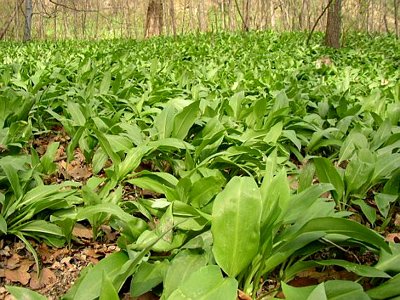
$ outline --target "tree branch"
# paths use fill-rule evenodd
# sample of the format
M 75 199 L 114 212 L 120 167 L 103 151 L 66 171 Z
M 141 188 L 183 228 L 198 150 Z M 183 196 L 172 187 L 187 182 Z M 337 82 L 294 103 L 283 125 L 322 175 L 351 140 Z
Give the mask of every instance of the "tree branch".
M 308 46 L 311 38 L 316 28 L 316 27 L 321 19 L 333 2 L 335 0 L 330 0 L 329 2 L 320 15 L 317 19 L 312 28 L 312 29 L 309 34 L 306 41 L 306 45 Z
M 15 8 L 13 13 L 10 17 L 6 22 L 4 27 L 3 28 L 0 32 L 0 39 L 1 41 L 4 37 L 15 16 L 18 10 L 22 4 L 24 0 L 20 0 L 17 7 Z
M 72 10 L 78 12 L 90 12 L 97 13 L 99 12 L 98 10 L 94 10 L 78 9 L 79 8 L 69 6 L 62 3 L 57 2 L 53 0 L 49 0 L 49 2 L 55 5 L 66 8 L 67 9 Z

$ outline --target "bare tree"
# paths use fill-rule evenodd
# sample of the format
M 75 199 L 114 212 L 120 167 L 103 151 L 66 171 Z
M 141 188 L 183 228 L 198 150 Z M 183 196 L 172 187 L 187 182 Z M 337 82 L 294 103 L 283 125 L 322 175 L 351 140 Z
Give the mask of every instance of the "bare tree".
M 399 38 L 399 29 L 398 22 L 399 16 L 398 9 L 399 3 L 400 1 L 398 0 L 394 0 L 394 10 L 395 26 L 395 33 L 398 40 Z
M 16 16 L 20 5 L 21 5 L 23 0 L 18 2 L 12 14 L 8 20 L 6 22 L 4 26 L 0 31 L 0 40 L 3 39 L 7 32 L 13 20 Z
M 25 18 L 24 35 L 23 39 L 25 42 L 31 40 L 32 22 L 32 18 L 33 10 L 32 0 L 25 0 Z
M 341 26 L 341 19 L 342 1 L 340 0 L 335 0 L 329 5 L 328 12 L 326 30 L 325 40 L 325 44 L 330 47 L 336 48 L 340 48 Z
M 156 35 L 160 35 L 162 34 L 163 24 L 163 5 L 162 0 L 150 0 L 147 9 L 146 19 L 145 30 L 145 38 L 147 38 Z

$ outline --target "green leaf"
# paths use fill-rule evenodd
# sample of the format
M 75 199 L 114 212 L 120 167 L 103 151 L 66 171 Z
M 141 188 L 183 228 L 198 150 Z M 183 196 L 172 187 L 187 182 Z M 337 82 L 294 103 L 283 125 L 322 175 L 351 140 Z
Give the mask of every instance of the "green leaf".
M 108 159 L 108 155 L 105 152 L 100 146 L 96 151 L 92 159 L 92 164 L 93 174 L 98 174 L 103 168 Z
M 6 234 L 7 234 L 7 223 L 3 216 L 0 213 L 0 236 L 1 234 L 1 233 Z
M 180 252 L 172 261 L 170 266 L 167 271 L 164 282 L 164 288 L 161 300 L 162 299 L 167 299 L 180 285 L 183 282 L 192 274 L 201 268 L 205 266 L 207 262 L 207 258 L 203 255 L 195 254 L 188 250 L 185 250 Z
M 99 300 L 118 300 L 120 299 L 116 290 L 113 284 L 110 279 L 104 271 L 103 270 L 102 282 Z
M 390 299 L 393 297 L 399 296 L 400 294 L 400 274 L 398 274 L 392 278 L 384 283 L 378 286 L 367 291 L 368 296 L 369 296 L 373 299 L 380 299 L 378 300 Z
M 391 251 L 390 252 L 382 249 L 380 253 L 379 262 L 374 266 L 378 269 L 386 272 L 390 272 L 399 273 L 400 271 L 400 244 L 390 243 L 389 242 L 389 246 Z
M 111 82 L 111 73 L 110 71 L 106 71 L 103 76 L 102 80 L 100 84 L 99 91 L 100 94 L 105 94 L 109 91 Z
M 215 176 L 210 176 L 212 177 L 207 177 L 197 180 L 193 185 L 188 195 L 189 202 L 196 208 L 200 208 L 208 204 L 215 195 L 220 192 L 224 184 L 225 183 Z
M 99 141 L 100 145 L 104 151 L 111 159 L 115 165 L 119 165 L 121 162 L 121 160 L 119 156 L 114 150 L 114 149 L 110 144 L 105 135 L 98 130 L 97 129 L 93 129 Z
M 323 218 L 316 218 L 308 222 L 296 235 L 307 232 L 316 232 L 320 231 L 324 232 L 328 234 L 340 234 L 361 241 L 374 247 L 378 249 L 384 249 L 390 253 L 390 248 L 383 238 L 376 232 L 354 221 L 349 220 L 340 218 L 328 217 Z
M 345 174 L 346 194 L 357 191 L 365 184 L 369 182 L 373 171 L 375 167 L 375 159 L 370 150 L 368 149 L 361 149 L 357 154 L 355 158 L 354 157 L 346 167 Z
M 316 261 L 314 260 L 300 261 L 294 264 L 289 268 L 285 270 L 285 278 L 290 279 L 294 277 L 297 273 L 302 272 L 306 270 L 320 266 L 339 266 L 344 268 L 348 271 L 356 274 L 363 277 L 380 278 L 390 278 L 390 275 L 389 275 L 378 268 L 370 266 L 353 263 L 344 260 L 334 259 L 328 260 L 320 260 Z
M 172 137 L 174 138 L 181 139 L 185 139 L 190 129 L 194 123 L 197 118 L 197 116 L 199 112 L 199 101 L 196 101 L 191 104 L 187 106 L 180 112 L 175 116 L 173 123 Z
M 138 297 L 144 294 L 162 282 L 164 278 L 169 265 L 167 260 L 161 262 L 157 261 L 154 263 L 142 262 L 140 265 L 131 282 L 130 291 L 132 297 Z
M 42 156 L 41 160 L 41 164 L 45 173 L 49 174 L 55 171 L 56 169 L 56 165 L 54 162 L 57 151 L 59 146 L 59 142 L 54 142 L 50 144 L 49 144 L 47 148 L 46 153 Z
M 376 209 L 367 204 L 364 200 L 358 199 L 360 200 L 353 200 L 352 203 L 359 206 L 360 207 L 362 212 L 366 217 L 371 224 L 374 224 L 376 220 Z
M 340 149 L 338 164 L 339 163 L 343 162 L 342 161 L 350 159 L 354 154 L 357 149 L 369 148 L 368 147 L 368 141 L 364 134 L 357 132 L 351 132 L 347 137 L 342 146 Z
M 391 154 L 387 154 L 379 155 L 377 158 L 375 165 L 375 169 L 372 176 L 371 181 L 373 183 L 377 183 L 381 180 L 386 178 L 390 178 L 391 174 L 400 168 L 400 153 L 395 153 Z
M 129 258 L 125 253 L 121 252 L 117 252 L 110 255 L 103 259 L 91 269 L 90 269 L 82 280 L 79 281 L 78 287 L 73 290 L 73 293 L 68 293 L 64 297 L 65 300 L 77 300 L 79 299 L 92 300 L 100 297 L 101 291 L 102 289 L 103 275 L 105 272 L 113 284 L 114 287 L 120 287 L 122 283 L 118 280 L 117 280 L 123 266 L 127 262 Z
M 112 215 L 121 220 L 127 224 L 129 224 L 129 227 L 134 235 L 137 237 L 147 228 L 146 222 L 139 218 L 133 216 L 127 213 L 123 210 L 117 205 L 112 203 L 102 203 L 96 205 L 88 206 L 81 209 L 78 213 L 76 217 L 78 221 L 89 218 L 98 214 L 102 213 L 106 213 Z
M 127 153 L 125 158 L 120 165 L 119 169 L 118 176 L 117 176 L 119 180 L 123 179 L 125 176 L 131 172 L 136 170 L 140 164 L 144 155 L 149 152 L 151 148 L 146 146 L 140 146 L 132 149 Z
M 317 174 L 320 181 L 326 183 L 330 183 L 334 186 L 335 190 L 333 193 L 334 198 L 338 202 L 343 198 L 344 188 L 344 184 L 342 179 L 340 175 L 336 169 L 332 164 L 329 159 L 320 157 L 313 159 L 316 169 Z
M 388 215 L 390 207 L 390 204 L 396 201 L 398 197 L 398 195 L 385 194 L 381 193 L 377 193 L 376 195 L 375 193 L 375 203 L 376 203 L 379 210 L 382 215 L 382 216 L 386 218 Z
M 346 300 L 350 299 L 365 300 L 370 300 L 367 294 L 363 291 L 363 287 L 359 284 L 355 282 L 350 281 L 338 280 L 333 280 L 325 282 L 325 286 L 326 294 L 328 300 Z
M 284 282 L 282 282 L 282 290 L 285 296 L 285 299 L 290 300 L 308 300 L 308 298 L 312 292 L 316 289 L 316 286 L 298 287 L 293 287 L 289 285 Z M 323 288 L 324 287 L 322 282 L 321 284 Z M 326 298 L 325 294 L 324 292 L 325 300 Z
M 168 138 L 170 137 L 173 129 L 173 124 L 175 124 L 171 121 L 174 119 L 176 112 L 176 108 L 172 105 L 167 105 L 162 111 L 154 120 L 154 126 L 157 130 L 158 135 L 157 138 L 158 140 Z
M 210 265 L 211 266 L 206 266 L 193 273 L 183 282 L 179 286 L 168 298 L 170 300 L 185 300 L 194 299 L 199 300 L 220 299 L 233 300 L 237 299 L 237 294 L 238 282 L 233 278 L 224 278 L 218 266 Z
M 86 122 L 86 119 L 82 112 L 79 104 L 74 102 L 69 101 L 67 105 L 67 108 L 70 115 L 76 126 L 81 126 L 81 127 L 85 126 Z
M 297 193 L 298 192 L 299 193 L 311 186 L 314 178 L 315 171 L 315 167 L 313 163 L 312 162 L 308 162 L 308 163 L 302 166 L 301 172 L 299 176 L 299 184 Z
M 21 197 L 23 193 L 23 192 L 19 178 L 17 171 L 10 163 L 4 162 L 6 163 L 1 162 L 0 165 L 5 173 L 13 191 L 17 199 Z
M 38 293 L 33 291 L 26 288 L 14 286 L 7 286 L 8 285 L 5 286 L 8 292 L 18 300 L 46 300 L 47 298 Z
M 278 123 L 271 127 L 266 135 L 263 141 L 271 145 L 275 145 L 277 142 L 282 133 L 283 125 L 283 123 L 282 122 L 278 122 Z
M 212 226 L 211 228 L 214 240 L 213 251 L 216 260 L 218 264 L 229 276 L 234 277 L 250 264 L 253 258 L 257 253 L 260 240 L 261 197 L 258 187 L 253 178 L 247 177 L 233 177 L 222 192 L 218 194 L 214 202 L 212 217 Z

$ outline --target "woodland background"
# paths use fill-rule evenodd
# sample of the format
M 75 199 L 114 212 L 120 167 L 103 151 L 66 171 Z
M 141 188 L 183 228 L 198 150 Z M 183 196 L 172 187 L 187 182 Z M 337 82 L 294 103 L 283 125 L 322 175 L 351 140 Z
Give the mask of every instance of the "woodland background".
M 31 38 L 36 40 L 95 39 L 124 38 L 144 38 L 156 35 L 177 35 L 201 32 L 264 30 L 287 31 L 302 31 L 311 30 L 316 23 L 315 31 L 323 31 L 326 25 L 327 14 L 321 14 L 331 1 L 327 0 L 173 0 L 34 0 L 27 1 L 21 0 L 0 0 L 0 39 L 13 40 L 24 40 L 25 10 L 32 8 Z M 400 0 L 342 0 L 342 33 L 344 37 L 350 31 L 366 32 L 372 35 L 379 33 L 387 33 L 399 36 L 399 8 Z

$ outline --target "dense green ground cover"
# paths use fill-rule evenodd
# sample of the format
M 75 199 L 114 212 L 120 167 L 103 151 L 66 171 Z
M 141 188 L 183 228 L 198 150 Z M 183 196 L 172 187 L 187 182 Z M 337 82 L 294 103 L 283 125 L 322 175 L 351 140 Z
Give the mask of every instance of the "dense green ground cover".
M 390 222 L 398 206 L 400 171 L 400 44 L 391 37 L 370 38 L 358 35 L 352 36 L 346 47 L 339 51 L 326 49 L 316 44 L 304 47 L 304 34 L 251 33 L 245 35 L 189 36 L 176 39 L 160 38 L 140 42 L 126 41 L 0 44 L 0 209 L 0 235 L 16 235 L 29 245 L 27 238 L 43 239 L 52 246 L 60 246 L 71 241 L 71 230 L 76 221 L 89 221 L 96 236 L 101 234 L 100 225 L 106 223 L 121 233 L 118 244 L 123 251 L 111 255 L 83 275 L 64 299 L 119 299 L 117 294 L 125 282 L 131 282 L 130 291 L 134 297 L 152 290 L 163 299 L 235 299 L 238 288 L 255 298 L 274 297 L 280 288 L 288 299 L 386 299 L 400 296 L 400 249 L 397 244 L 384 242 L 384 230 L 397 230 Z M 72 161 L 76 147 L 81 150 L 93 173 L 88 181 L 49 184 L 47 179 L 57 173 L 55 159 L 59 143 L 50 143 L 45 154 L 40 156 L 31 142 L 61 127 L 71 137 L 66 151 L 67 159 Z M 288 284 L 299 272 L 313 268 L 319 270 L 336 265 L 359 276 L 358 282 L 329 281 L 312 287 L 294 288 Z M 365 253 L 375 254 L 379 259 L 366 263 L 344 258 L 348 252 L 361 256 Z M 322 251 L 336 254 L 324 260 L 317 254 Z M 275 290 L 268 287 L 271 278 L 278 283 Z M 375 288 L 364 291 L 366 281 Z M 127 197 L 133 190 L 136 194 L 134 201 Z M 10 288 L 14 294 L 22 291 Z

